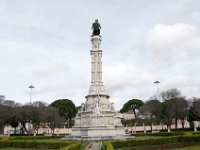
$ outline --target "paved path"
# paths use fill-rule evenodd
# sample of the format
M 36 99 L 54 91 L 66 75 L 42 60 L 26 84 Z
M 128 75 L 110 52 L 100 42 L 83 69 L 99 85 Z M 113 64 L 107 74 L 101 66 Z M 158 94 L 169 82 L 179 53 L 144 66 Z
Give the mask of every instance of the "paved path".
M 101 150 L 101 142 L 94 142 L 96 141 L 92 142 L 87 146 L 85 150 Z

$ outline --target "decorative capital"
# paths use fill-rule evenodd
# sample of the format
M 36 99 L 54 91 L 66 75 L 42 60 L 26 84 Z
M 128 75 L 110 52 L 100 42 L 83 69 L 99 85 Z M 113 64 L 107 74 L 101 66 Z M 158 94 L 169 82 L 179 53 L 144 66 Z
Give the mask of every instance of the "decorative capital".
M 99 36 L 93 36 L 91 39 L 92 46 L 92 50 L 100 50 L 101 48 L 101 44 L 102 38 Z

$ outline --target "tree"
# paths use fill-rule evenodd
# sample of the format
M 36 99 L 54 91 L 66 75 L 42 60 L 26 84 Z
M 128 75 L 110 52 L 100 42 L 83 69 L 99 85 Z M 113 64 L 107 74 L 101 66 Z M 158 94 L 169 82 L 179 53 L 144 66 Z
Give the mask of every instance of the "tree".
M 9 117 L 10 113 L 10 109 L 6 106 L 0 104 L 0 129 L 1 129 L 6 125 L 7 121 L 7 120 Z
M 48 125 L 51 129 L 52 130 L 52 134 L 54 134 L 54 130 L 56 127 L 60 127 L 63 122 L 64 124 L 64 120 L 59 114 L 59 112 L 57 108 L 50 106 L 48 106 L 45 110 L 45 119 L 48 124 Z
M 147 117 L 149 120 L 150 118 L 150 126 L 152 132 L 152 128 L 153 120 L 154 118 L 159 115 L 160 111 L 160 101 L 156 100 L 150 100 L 146 102 L 145 101 L 144 105 L 140 107 L 139 112 L 143 115 Z
M 180 120 L 181 122 L 182 128 L 184 128 L 186 118 L 187 118 L 189 111 L 189 106 L 187 100 L 183 97 L 179 97 L 175 98 L 170 99 L 173 101 L 175 109 L 175 128 L 177 128 L 177 121 Z
M 192 102 L 191 106 L 189 110 L 189 119 L 192 121 L 200 121 L 200 98 L 195 98 L 195 96 L 192 100 Z
M 171 129 L 171 125 L 175 115 L 175 108 L 172 100 L 165 100 L 165 101 L 161 103 L 161 107 L 159 116 L 164 122 L 167 126 L 168 131 L 169 133 Z
M 17 111 L 17 107 L 12 108 L 11 106 L 10 114 L 8 120 L 8 124 L 12 126 L 14 129 L 14 134 L 16 134 L 16 128 L 18 127 L 19 123 Z
M 171 88 L 173 89 L 170 89 L 166 91 L 161 92 L 161 94 L 160 94 L 162 99 L 165 101 L 166 100 L 173 99 L 171 98 L 176 98 L 181 96 L 181 92 L 177 89 L 175 88 Z
M 173 112 L 174 114 L 173 118 L 175 119 L 175 128 L 177 128 L 178 120 L 179 118 L 181 121 L 182 126 L 184 129 L 184 124 L 186 117 L 188 113 L 188 103 L 185 99 L 181 94 L 181 93 L 178 89 L 174 88 L 161 92 L 161 96 L 164 101 L 170 101 L 170 102 L 172 105 L 170 115 L 168 113 L 168 117 L 171 116 L 172 112 Z
M 32 121 L 33 106 L 29 105 L 23 105 L 25 106 L 18 107 L 17 111 L 18 113 L 17 112 L 17 117 L 19 121 L 22 126 L 21 130 L 23 134 L 25 131 L 27 134 L 31 134 L 30 133 L 27 128 L 26 125 L 27 123 L 31 123 Z
M 125 112 L 129 112 L 127 111 L 132 110 L 135 116 L 135 120 L 137 118 L 136 114 L 136 110 L 140 110 L 138 109 L 144 104 L 142 100 L 136 99 L 132 99 L 130 100 L 124 104 L 121 110 L 120 111 L 121 113 Z
M 69 123 L 76 115 L 77 110 L 75 105 L 71 100 L 65 99 L 60 99 L 55 101 L 50 105 L 57 108 L 61 117 L 63 117 L 68 121 L 68 125 Z

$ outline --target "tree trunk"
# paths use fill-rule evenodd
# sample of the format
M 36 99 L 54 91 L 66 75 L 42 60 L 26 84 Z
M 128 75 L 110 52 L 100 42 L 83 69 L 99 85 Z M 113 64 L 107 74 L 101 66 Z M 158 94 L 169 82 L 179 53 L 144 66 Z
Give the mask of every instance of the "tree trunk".
M 177 129 L 177 127 L 178 125 L 177 126 L 178 122 L 177 124 L 178 120 L 176 116 L 175 118 L 175 129 Z
M 14 129 L 14 134 L 16 134 L 16 126 Z
M 186 120 L 181 120 L 182 127 L 184 130 L 185 121 Z
M 36 129 L 36 133 L 38 136 L 38 132 L 39 128 Z
M 153 130 L 153 126 L 152 121 L 150 125 L 151 133 Z
M 29 133 L 26 127 L 26 122 L 21 122 L 23 128 L 28 135 L 29 135 Z
M 152 133 L 153 130 L 153 117 L 151 115 L 151 122 L 150 127 Z

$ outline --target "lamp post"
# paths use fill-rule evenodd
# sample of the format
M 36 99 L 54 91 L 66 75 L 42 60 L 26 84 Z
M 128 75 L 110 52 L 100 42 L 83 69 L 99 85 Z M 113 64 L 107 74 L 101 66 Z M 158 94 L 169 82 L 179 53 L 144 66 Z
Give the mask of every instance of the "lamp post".
M 157 92 L 157 100 L 159 100 L 159 89 L 158 85 L 160 82 L 159 81 L 155 81 L 154 84 L 156 84 Z
M 30 88 L 30 105 L 31 103 L 32 93 L 32 89 L 35 87 L 32 85 L 31 85 L 27 88 Z

